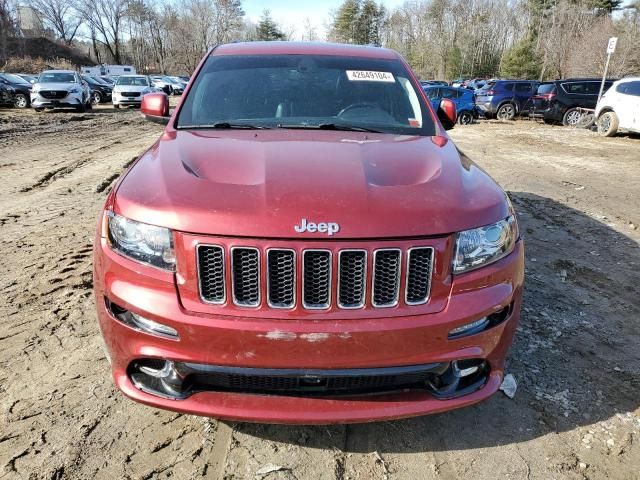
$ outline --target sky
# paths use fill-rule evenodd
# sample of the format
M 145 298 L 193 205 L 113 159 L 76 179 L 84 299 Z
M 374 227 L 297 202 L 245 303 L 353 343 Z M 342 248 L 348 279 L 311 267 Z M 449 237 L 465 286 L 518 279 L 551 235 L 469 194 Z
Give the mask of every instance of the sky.
M 330 18 L 329 14 L 331 10 L 335 10 L 342 4 L 343 0 L 249 0 L 243 0 L 242 5 L 247 18 L 257 23 L 265 9 L 270 10 L 272 18 L 287 32 L 292 31 L 295 39 L 300 39 L 303 33 L 302 27 L 307 19 L 315 26 L 318 35 L 324 39 L 326 28 Z M 384 0 L 380 2 L 387 8 L 391 9 L 402 4 L 406 0 Z

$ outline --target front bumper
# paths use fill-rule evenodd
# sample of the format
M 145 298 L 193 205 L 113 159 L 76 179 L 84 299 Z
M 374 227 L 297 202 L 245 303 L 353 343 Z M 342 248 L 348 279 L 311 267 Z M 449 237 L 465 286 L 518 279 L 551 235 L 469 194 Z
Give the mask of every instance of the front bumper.
M 81 94 L 69 94 L 62 98 L 50 99 L 43 97 L 37 93 L 31 93 L 31 106 L 35 108 L 75 108 L 82 105 L 82 98 Z
M 112 101 L 113 105 L 137 106 L 140 106 L 142 101 L 142 96 L 136 97 L 124 97 L 117 95 L 112 95 Z
M 182 412 L 231 420 L 302 424 L 363 422 L 407 417 L 439 412 L 473 404 L 487 398 L 497 391 L 502 380 L 504 360 L 519 320 L 524 268 L 524 242 L 519 241 L 513 253 L 492 265 L 455 277 L 447 305 L 440 313 L 380 319 L 363 318 L 327 321 L 324 325 L 321 320 L 262 319 L 192 313 L 185 310 L 178 299 L 173 275 L 153 269 L 140 275 L 141 266 L 112 252 L 102 238 L 98 238 L 95 247 L 94 282 L 99 323 L 112 361 L 112 371 L 116 386 L 132 399 L 151 406 Z M 235 368 L 280 369 L 294 370 L 302 374 L 314 369 L 312 376 L 334 373 L 340 369 L 382 369 L 428 365 L 436 369 L 444 369 L 453 362 L 469 359 L 480 359 L 486 362 L 487 373 L 481 385 L 469 393 L 451 398 L 439 398 L 426 389 L 405 388 L 395 391 L 357 395 L 316 395 L 260 394 L 237 391 L 196 391 L 181 397 L 161 396 L 134 380 L 132 367 L 141 359 L 163 359 L 211 370 Z M 165 339 L 135 330 L 115 319 L 106 307 L 105 299 L 152 320 L 173 327 L 179 334 L 180 340 Z M 448 338 L 449 332 L 454 328 L 506 308 L 511 308 L 508 317 L 498 325 L 474 335 L 453 339 Z

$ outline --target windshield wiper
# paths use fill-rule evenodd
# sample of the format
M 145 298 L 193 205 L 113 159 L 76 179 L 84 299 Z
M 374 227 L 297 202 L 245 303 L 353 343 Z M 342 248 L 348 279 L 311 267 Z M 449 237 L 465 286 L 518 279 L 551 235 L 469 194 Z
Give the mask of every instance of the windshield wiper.
M 351 125 L 335 123 L 322 123 L 320 124 L 278 124 L 277 127 L 287 129 L 314 129 L 325 130 L 348 131 L 362 132 L 377 133 L 383 133 L 381 131 L 364 127 L 355 126 Z
M 269 129 L 270 127 L 258 125 L 250 124 L 239 123 L 223 122 L 215 122 L 217 123 L 209 124 L 189 125 L 179 126 L 180 129 Z

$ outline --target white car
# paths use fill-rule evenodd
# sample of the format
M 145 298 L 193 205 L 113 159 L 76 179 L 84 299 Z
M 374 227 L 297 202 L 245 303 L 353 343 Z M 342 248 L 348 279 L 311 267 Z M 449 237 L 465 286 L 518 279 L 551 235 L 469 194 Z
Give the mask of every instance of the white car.
M 158 91 L 158 89 L 154 88 L 151 79 L 145 75 L 120 75 L 113 88 L 112 95 L 112 102 L 115 108 L 120 108 L 120 106 L 141 106 L 142 98 L 145 94 Z
M 32 107 L 39 112 L 46 108 L 74 108 L 78 111 L 83 112 L 91 108 L 91 101 L 90 90 L 88 84 L 82 80 L 80 76 L 77 72 L 69 70 L 48 70 L 41 73 L 38 77 L 31 90 L 30 98 Z
M 620 130 L 640 133 L 640 77 L 630 77 L 614 82 L 613 84 L 600 99 L 596 108 L 595 116 L 597 119 L 597 128 L 599 133 L 604 136 L 613 136 Z

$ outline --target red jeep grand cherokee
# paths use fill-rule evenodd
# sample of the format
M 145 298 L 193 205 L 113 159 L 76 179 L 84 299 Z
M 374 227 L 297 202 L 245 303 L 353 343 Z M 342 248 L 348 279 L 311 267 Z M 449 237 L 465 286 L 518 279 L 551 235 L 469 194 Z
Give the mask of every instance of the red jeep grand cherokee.
M 435 113 L 406 62 L 395 52 L 380 48 L 341 45 L 276 42 L 220 45 L 205 56 L 177 108 L 169 117 L 168 98 L 160 92 L 144 96 L 142 113 L 167 125 L 163 135 L 123 176 L 106 200 L 95 241 L 95 292 L 99 323 L 108 348 L 115 384 L 131 399 L 156 407 L 226 419 L 275 423 L 346 423 L 406 417 L 458 408 L 486 399 L 500 387 L 505 357 L 519 320 L 523 282 L 523 245 L 508 197 L 489 176 L 455 148 L 443 129 L 455 122 L 455 109 L 446 99 Z

